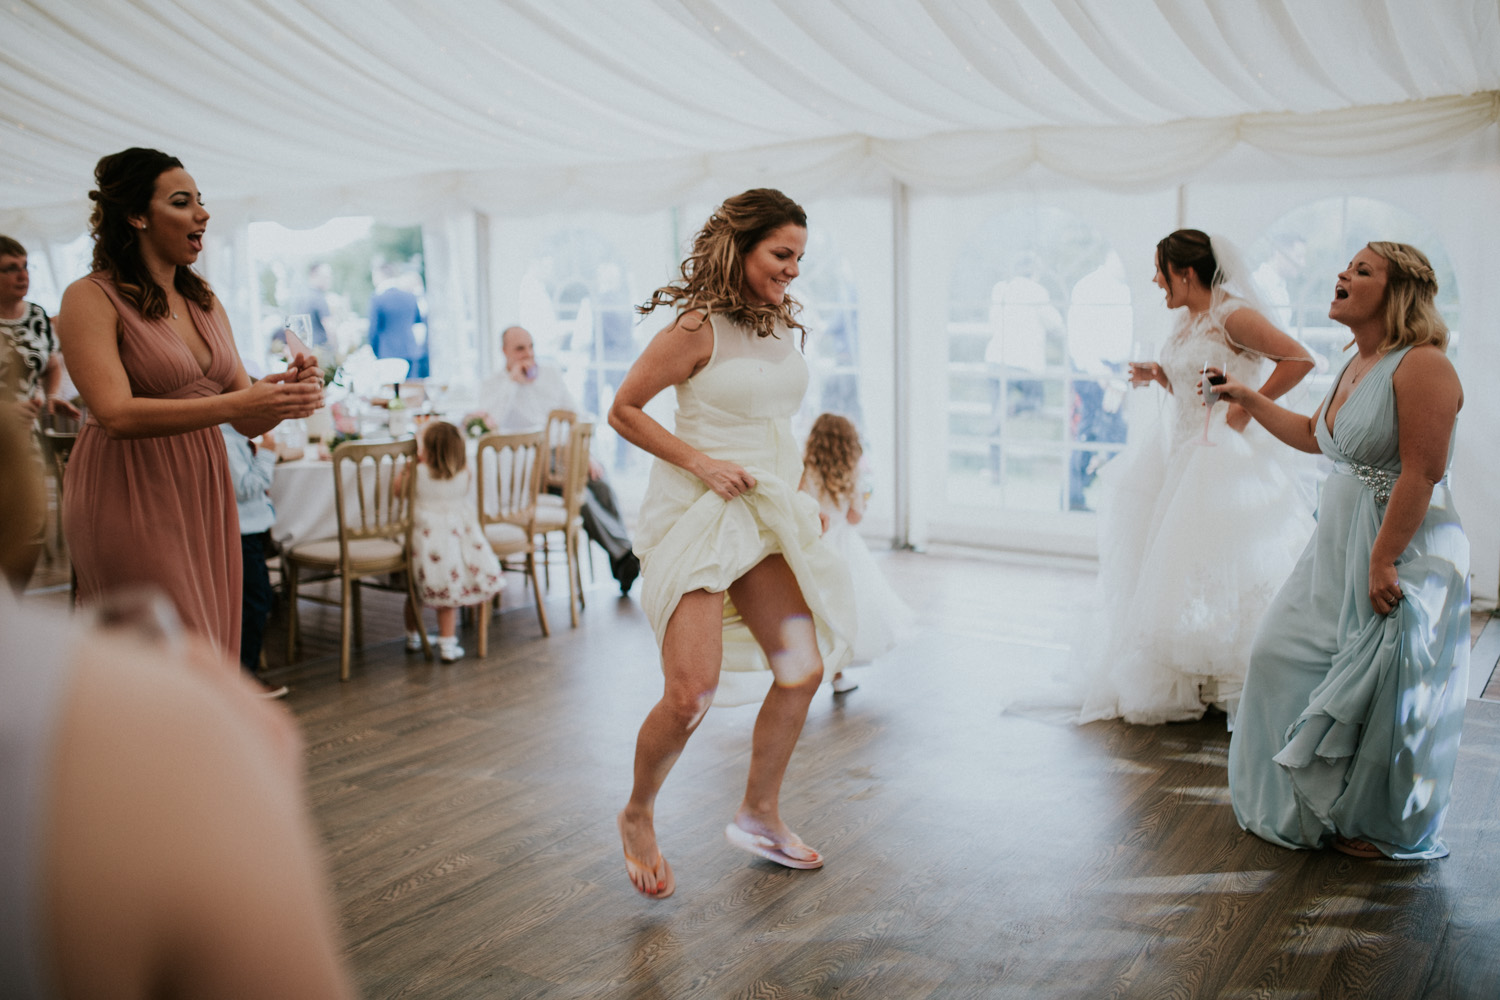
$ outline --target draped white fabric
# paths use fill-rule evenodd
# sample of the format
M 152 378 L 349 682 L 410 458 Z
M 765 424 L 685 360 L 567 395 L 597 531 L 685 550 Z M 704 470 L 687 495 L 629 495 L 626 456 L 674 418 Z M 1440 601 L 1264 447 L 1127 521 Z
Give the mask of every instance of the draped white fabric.
M 1243 144 L 1277 155 L 1301 170 L 1383 172 L 1432 162 L 1474 135 L 1500 131 L 1500 7 L 1491 0 L 1320 0 L 1314 3 L 1236 0 L 540 0 L 357 0 L 13 0 L 0 7 L 6 66 L 0 87 L 0 230 L 23 237 L 69 237 L 82 229 L 92 166 L 100 154 L 134 144 L 155 145 L 182 157 L 220 213 L 308 225 L 334 215 L 369 213 L 411 221 L 470 208 L 494 212 L 597 206 L 633 211 L 715 197 L 729 187 L 770 181 L 810 196 L 873 190 L 894 178 L 919 189 L 958 191 L 995 185 L 1036 166 L 1088 183 L 1128 190 L 1173 185 Z

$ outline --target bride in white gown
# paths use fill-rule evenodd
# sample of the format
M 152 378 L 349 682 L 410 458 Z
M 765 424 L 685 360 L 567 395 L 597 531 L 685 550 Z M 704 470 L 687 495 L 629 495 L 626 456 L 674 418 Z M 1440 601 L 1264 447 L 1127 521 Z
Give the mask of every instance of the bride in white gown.
M 1156 284 L 1165 291 L 1167 308 L 1182 310 L 1158 362 L 1131 362 L 1132 386 L 1158 385 L 1168 393 L 1158 426 L 1133 434 L 1131 444 L 1100 473 L 1103 487 L 1098 520 L 1100 566 L 1096 621 L 1082 654 L 1084 691 L 1079 723 L 1118 717 L 1132 723 L 1151 724 L 1199 719 L 1211 703 L 1225 710 L 1232 724 L 1257 623 L 1303 549 L 1313 526 L 1302 458 L 1281 447 L 1236 404 L 1206 405 L 1197 388 L 1205 364 L 1218 368 L 1274 399 L 1292 389 L 1313 367 L 1313 358 L 1297 341 L 1274 326 L 1258 308 L 1249 273 L 1231 246 L 1196 230 L 1179 230 L 1158 243 Z

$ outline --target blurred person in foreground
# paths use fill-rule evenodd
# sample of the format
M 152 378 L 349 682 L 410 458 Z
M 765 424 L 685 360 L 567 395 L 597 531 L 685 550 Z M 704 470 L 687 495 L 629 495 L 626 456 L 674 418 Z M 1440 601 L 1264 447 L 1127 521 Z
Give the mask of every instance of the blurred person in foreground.
M 9 1000 L 265 997 L 281 1000 L 337 1000 L 352 997 L 301 782 L 302 752 L 295 725 L 287 712 L 261 698 L 218 649 L 178 628 L 167 602 L 135 595 L 71 617 L 60 606 L 25 601 L 0 587 L 0 866 L 0 995 Z M 37 470 L 19 428 L 0 420 L 0 565 L 10 572 L 23 526 L 44 501 Z

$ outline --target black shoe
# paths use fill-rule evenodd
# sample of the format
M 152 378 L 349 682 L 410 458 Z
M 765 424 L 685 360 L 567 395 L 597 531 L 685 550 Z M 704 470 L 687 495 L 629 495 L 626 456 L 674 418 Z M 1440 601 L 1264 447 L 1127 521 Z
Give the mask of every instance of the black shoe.
M 614 573 L 619 583 L 621 596 L 628 596 L 630 590 L 640 571 L 640 561 L 633 552 L 628 552 L 617 564 Z

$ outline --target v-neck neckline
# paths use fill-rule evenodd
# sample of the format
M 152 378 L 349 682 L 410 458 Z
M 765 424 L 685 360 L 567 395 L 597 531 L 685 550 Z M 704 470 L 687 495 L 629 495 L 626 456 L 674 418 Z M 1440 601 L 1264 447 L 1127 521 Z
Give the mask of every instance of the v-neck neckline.
M 1331 439 L 1334 435 L 1335 429 L 1333 422 L 1343 411 L 1351 401 L 1362 385 L 1368 382 L 1370 376 L 1379 365 L 1383 363 L 1390 351 L 1379 356 L 1356 382 L 1350 386 L 1349 391 L 1337 408 L 1337 414 L 1333 410 L 1333 403 L 1339 386 L 1348 369 L 1359 357 L 1358 353 L 1346 362 L 1335 383 L 1333 392 L 1329 398 L 1329 404 L 1323 415 L 1323 422 Z

